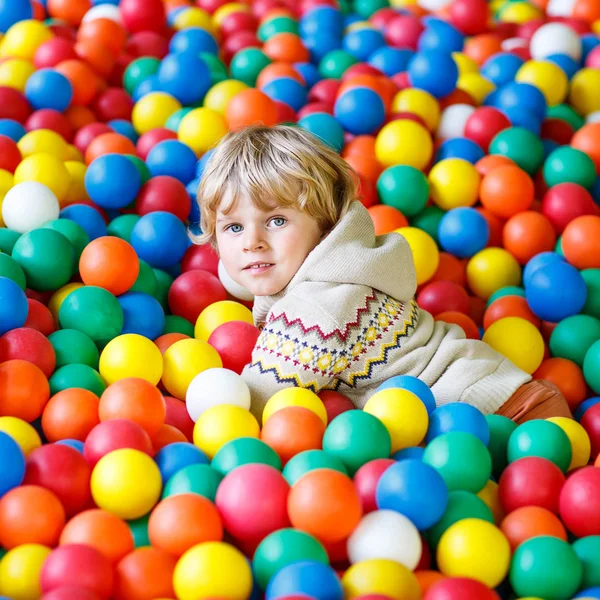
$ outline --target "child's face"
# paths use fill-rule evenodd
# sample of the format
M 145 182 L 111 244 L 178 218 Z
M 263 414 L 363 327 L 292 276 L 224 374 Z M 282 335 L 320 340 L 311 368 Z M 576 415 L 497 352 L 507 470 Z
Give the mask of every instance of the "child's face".
M 256 296 L 273 295 L 283 290 L 294 276 L 307 256 L 323 237 L 317 221 L 310 216 L 294 208 L 284 208 L 275 206 L 272 210 L 264 211 L 254 206 L 248 197 L 241 196 L 229 214 L 225 215 L 217 209 L 216 236 L 220 257 L 227 272 L 232 279 Z M 268 266 L 252 266 L 256 264 L 260 264 Z

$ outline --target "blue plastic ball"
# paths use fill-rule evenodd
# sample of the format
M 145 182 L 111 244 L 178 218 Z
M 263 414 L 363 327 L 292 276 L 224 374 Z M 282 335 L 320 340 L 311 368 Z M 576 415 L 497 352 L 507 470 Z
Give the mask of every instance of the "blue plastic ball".
M 162 61 L 157 74 L 162 90 L 172 95 L 183 105 L 193 105 L 202 101 L 212 84 L 210 71 L 208 66 L 196 52 L 191 51 L 168 54 Z
M 69 219 L 79 224 L 87 233 L 91 241 L 99 237 L 107 236 L 107 226 L 105 221 L 99 211 L 92 207 L 84 204 L 73 204 L 62 209 L 59 216 L 62 218 Z
M 505 110 L 514 108 L 531 110 L 539 119 L 544 119 L 547 111 L 547 103 L 544 94 L 536 87 L 527 83 L 512 81 L 497 89 L 493 95 L 488 96 L 490 103 L 487 102 L 487 97 L 484 104 L 493 106 L 501 110 Z
M 588 588 L 579 592 L 572 598 L 576 599 L 580 599 L 579 598 L 583 599 L 588 600 L 592 598 L 600 600 L 600 586 L 596 586 L 598 587 Z
M 441 143 L 437 151 L 435 157 L 435 162 L 439 162 L 448 158 L 460 158 L 474 164 L 486 155 L 477 143 L 467 138 L 458 137 L 447 139 Z
M 12 329 L 21 327 L 24 325 L 28 315 L 28 302 L 25 293 L 15 281 L 6 277 L 0 277 L 0 336 Z
M 170 268 L 180 261 L 189 245 L 189 241 L 185 226 L 180 219 L 171 213 L 163 211 L 155 211 L 141 217 L 132 230 L 131 243 L 139 257 L 154 268 Z
M 167 23 L 170 27 L 174 27 L 175 21 L 178 16 L 188 8 L 187 6 L 179 6 L 167 12 Z
M 583 65 L 585 61 L 590 52 L 597 46 L 600 45 L 600 37 L 594 34 L 590 33 L 581 36 L 582 52 L 581 62 Z
M 368 60 L 368 64 L 382 72 L 387 76 L 391 77 L 406 70 L 410 61 L 415 54 L 414 50 L 393 48 L 385 46 L 372 53 Z
M 427 443 L 439 436 L 448 433 L 457 431 L 471 434 L 481 440 L 486 447 L 490 439 L 490 432 L 488 424 L 483 413 L 473 406 L 465 403 L 455 402 L 438 407 L 430 416 L 429 427 L 426 438 Z
M 317 6 L 304 14 L 300 20 L 299 25 L 299 32 L 302 37 L 318 34 L 322 35 L 326 31 L 331 35 L 333 35 L 341 40 L 342 35 L 344 31 L 344 17 L 339 9 L 329 6 Z
M 304 595 L 308 597 L 323 600 L 343 600 L 344 594 L 341 584 L 334 570 L 329 566 L 317 561 L 302 561 L 287 565 L 277 572 L 270 580 L 266 590 L 265 600 L 278 600 L 286 596 L 297 595 Z
M 175 442 L 165 446 L 153 457 L 161 473 L 162 479 L 165 483 L 177 472 L 185 467 L 195 464 L 210 464 L 209 460 L 203 452 L 192 443 L 184 442 Z
M 500 87 L 514 80 L 516 74 L 525 61 L 515 54 L 509 53 L 500 53 L 492 56 L 484 63 L 480 71 L 481 75 L 492 82 L 496 87 Z
M 448 95 L 455 89 L 459 74 L 457 65 L 451 55 L 444 52 L 433 50 L 425 50 L 417 53 L 411 60 L 408 67 L 408 78 L 412 85 L 417 88 L 423 89 L 437 98 L 441 98 Z
M 293 66 L 296 71 L 301 75 L 305 82 L 307 87 L 311 88 L 318 82 L 322 79 L 317 67 L 314 64 L 305 62 L 306 63 L 294 63 Z
M 385 119 L 385 106 L 380 96 L 373 90 L 369 88 L 357 87 L 348 90 L 338 97 L 334 106 L 334 113 L 335 117 L 341 124 L 346 131 L 356 135 L 371 134 L 377 131 L 381 126 Z
M 410 391 L 419 397 L 426 407 L 428 414 L 431 414 L 436 408 L 435 398 L 430 388 L 421 380 L 416 377 L 408 375 L 398 375 L 387 380 L 378 387 L 376 392 L 378 392 L 385 389 L 396 388 L 404 389 Z
M 169 46 L 169 52 L 174 54 L 189 51 L 198 54 L 202 52 L 206 52 L 217 55 L 219 51 L 217 43 L 212 35 L 207 31 L 199 27 L 188 27 L 176 33 L 171 39 Z
M 574 418 L 579 422 L 583 416 L 588 409 L 597 404 L 600 403 L 600 397 L 596 395 L 595 397 L 589 398 L 582 402 L 573 413 Z
M 0 0 L 0 32 L 5 33 L 11 26 L 20 21 L 32 19 L 33 15 L 33 11 L 31 3 L 29 0 Z
M 521 127 L 530 131 L 537 136 L 539 136 L 541 132 L 542 121 L 533 111 L 517 106 L 516 107 L 504 108 L 501 109 L 511 122 L 512 127 Z
M 338 152 L 342 150 L 344 143 L 344 131 L 342 125 L 331 115 L 327 113 L 315 112 L 303 117 L 298 121 L 298 125 L 311 133 Z
M 134 144 L 138 142 L 139 136 L 132 123 L 124 119 L 116 119 L 108 122 L 107 125 L 112 128 L 115 132 L 120 134 L 130 139 Z
M 82 454 L 84 453 L 84 442 L 80 440 L 74 439 L 63 439 L 54 443 L 56 444 L 68 446 L 73 448 Z
M 325 56 L 330 52 L 336 50 L 341 49 L 342 45 L 342 40 L 333 33 L 328 31 L 323 31 L 319 33 L 306 34 L 302 39 L 304 45 L 310 53 L 310 59 L 313 64 L 318 65 Z
M 441 475 L 432 467 L 424 463 L 419 459 L 407 459 L 396 463 L 387 468 L 379 480 L 376 490 L 376 502 L 379 509 L 386 509 L 393 510 L 402 514 L 412 521 L 420 532 L 431 527 L 441 518 L 445 511 L 448 503 L 448 489 Z
M 122 334 L 138 334 L 153 340 L 160 336 L 164 330 L 165 322 L 165 316 L 163 307 L 157 299 L 149 294 L 141 292 L 126 292 L 118 297 L 117 299 L 123 311 L 124 317 L 124 322 Z
M 579 63 L 569 56 L 564 54 L 555 54 L 548 56 L 545 60 L 552 62 L 561 68 L 566 75 L 569 80 L 581 69 Z
M 8 491 L 20 485 L 24 479 L 26 466 L 25 461 L 25 457 L 20 447 L 14 439 L 4 432 L 0 431 L 0 465 L 3 465 L 0 469 L 0 498 Z
M 358 61 L 367 61 L 372 54 L 377 50 L 385 46 L 385 40 L 382 33 L 375 29 L 366 28 L 362 29 L 356 29 L 345 35 L 342 45 L 343 49 L 355 57 Z
M 52 69 L 47 68 L 38 70 L 31 75 L 27 81 L 25 88 L 25 96 L 33 108 L 37 110 L 42 109 L 52 109 L 61 112 L 65 111 L 70 105 L 73 95 L 73 88 L 71 82 L 61 73 Z
M 392 454 L 390 458 L 397 461 L 413 459 L 418 460 L 422 460 L 425 449 L 419 446 L 413 446 L 399 450 Z
M 585 304 L 587 296 L 587 289 L 585 281 L 580 273 L 576 268 L 564 261 L 548 264 L 537 269 L 531 276 L 525 286 L 527 303 L 536 316 L 546 321 L 557 322 L 565 318 L 579 313 Z
M 24 126 L 16 121 L 11 119 L 0 119 L 0 135 L 3 135 L 12 139 L 17 143 L 27 132 Z
M 564 262 L 564 258 L 555 252 L 547 251 L 538 254 L 527 262 L 524 268 L 522 278 L 524 287 L 528 286 L 531 278 L 535 271 L 544 266 L 557 262 Z
M 86 190 L 91 200 L 101 207 L 115 209 L 124 208 L 134 201 L 142 185 L 140 173 L 134 163 L 124 155 L 118 154 L 105 154 L 92 161 L 86 172 L 84 181 Z
M 132 96 L 133 100 L 137 103 L 138 101 L 149 93 L 163 91 L 162 87 L 157 74 L 153 74 L 142 81 L 135 89 Z
M 445 52 L 449 54 L 453 52 L 461 52 L 464 45 L 464 37 L 462 33 L 452 25 L 440 19 L 428 17 L 424 20 L 426 27 L 419 37 L 418 46 L 418 51 L 429 50 L 435 50 Z
M 174 177 L 186 185 L 195 178 L 197 158 L 193 150 L 183 143 L 177 140 L 164 140 L 153 147 L 147 155 L 146 162 L 152 176 L 166 175 Z
M 272 80 L 263 87 L 261 91 L 273 100 L 282 102 L 288 105 L 296 112 L 298 111 L 306 104 L 308 95 L 305 86 L 290 77 L 282 77 Z
M 438 240 L 443 249 L 461 258 L 469 258 L 484 248 L 488 242 L 490 233 L 489 225 L 485 217 L 476 210 L 469 207 L 459 207 L 450 210 L 443 215 L 438 226 Z

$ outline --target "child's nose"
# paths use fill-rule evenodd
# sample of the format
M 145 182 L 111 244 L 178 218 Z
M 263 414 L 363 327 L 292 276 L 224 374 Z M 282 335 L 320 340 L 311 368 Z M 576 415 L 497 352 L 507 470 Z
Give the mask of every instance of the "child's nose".
M 266 242 L 263 235 L 261 230 L 257 228 L 252 228 L 248 227 L 245 231 L 244 245 L 246 250 L 251 251 L 262 249 L 264 249 L 266 245 Z

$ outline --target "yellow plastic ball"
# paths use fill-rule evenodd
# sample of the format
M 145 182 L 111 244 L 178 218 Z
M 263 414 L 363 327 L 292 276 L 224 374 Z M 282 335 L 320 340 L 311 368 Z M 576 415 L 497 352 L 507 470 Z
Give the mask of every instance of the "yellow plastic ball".
M 453 52 L 452 57 L 459 70 L 459 76 L 463 75 L 467 73 L 479 73 L 479 66 L 477 62 L 473 59 L 465 54 L 461 52 Z
M 319 396 L 307 388 L 290 387 L 281 390 L 274 394 L 267 402 L 264 408 L 262 418 L 263 426 L 271 416 L 278 411 L 288 407 L 301 407 L 313 411 L 327 426 L 327 413 L 324 405 Z
M 522 24 L 533 20 L 542 18 L 542 13 L 540 9 L 524 1 L 522 2 L 506 3 L 499 13 L 498 17 L 500 21 L 505 22 Z
M 4 169 L 0 169 L 0 196 L 4 197 L 9 190 L 14 186 L 14 175 L 8 171 Z
M 141 135 L 151 130 L 164 127 L 170 116 L 182 108 L 178 100 L 169 94 L 162 92 L 151 92 L 140 99 L 134 106 L 132 113 L 132 123 L 137 133 Z
M 571 80 L 571 85 L 569 97 L 569 104 L 579 113 L 584 116 L 600 110 L 600 69 L 594 68 L 584 68 L 577 72 Z
M 395 600 L 421 600 L 421 590 L 415 575 L 405 566 L 395 561 L 384 559 L 371 559 L 356 563 L 349 568 L 343 576 L 341 582 L 346 600 L 350 600 L 368 594 L 379 594 L 387 596 Z
M 494 349 L 508 358 L 517 366 L 529 374 L 533 373 L 540 365 L 544 356 L 544 343 L 542 335 L 538 328 L 529 321 L 519 317 L 505 317 L 493 323 L 484 333 L 482 340 Z
M 541 60 L 530 60 L 523 64 L 517 72 L 515 79 L 516 81 L 530 84 L 538 88 L 544 95 L 549 106 L 553 106 L 563 103 L 567 95 L 569 82 L 566 74 L 560 67 L 551 61 Z
M 63 201 L 67 194 L 71 182 L 69 172 L 62 161 L 51 154 L 41 153 L 37 153 L 25 158 L 19 165 L 15 171 L 14 178 L 15 184 L 30 181 L 34 181 L 46 185 L 56 196 L 59 201 Z
M 366 21 L 359 21 L 352 23 L 346 27 L 345 31 L 346 33 L 359 30 L 368 29 L 376 29 L 373 25 Z
M 40 581 L 40 574 L 44 563 L 51 552 L 50 548 L 42 545 L 33 543 L 20 545 L 8 551 L 0 561 L 0 595 L 16 600 L 38 600 L 42 595 Z
M 77 162 L 85 164 L 85 160 L 81 152 L 72 144 L 67 144 L 67 152 L 66 156 L 65 161 L 73 162 Z
M 375 147 L 376 159 L 384 166 L 407 165 L 423 170 L 429 163 L 433 154 L 433 143 L 430 134 L 425 127 L 411 120 L 402 119 L 389 122 L 381 129 L 376 138 Z
M 163 369 L 162 382 L 169 394 L 181 400 L 185 399 L 187 390 L 194 377 L 203 371 L 212 368 L 222 368 L 223 364 L 218 352 L 206 342 L 194 339 L 183 339 L 172 344 L 166 351 L 163 356 L 164 365 Z
M 252 313 L 246 306 L 234 301 L 225 300 L 213 303 L 201 312 L 197 320 L 195 326 L 195 338 L 203 341 L 207 341 L 214 330 L 219 326 L 227 322 L 234 321 L 243 321 L 248 323 L 254 325 Z
M 469 94 L 478 105 L 482 104 L 486 96 L 490 94 L 496 87 L 494 84 L 479 73 L 468 72 L 459 76 L 457 83 L 457 88 Z
M 481 177 L 474 165 L 466 160 L 459 158 L 447 158 L 437 163 L 430 171 L 429 178 L 430 193 L 435 204 L 444 210 L 449 210 L 455 208 L 472 206 L 477 202 Z
M 597 35 L 600 35 L 600 19 L 599 19 L 595 21 L 594 21 L 591 26 L 592 32 Z
M 240 2 L 231 2 L 219 7 L 213 14 L 212 18 L 213 26 L 216 28 L 220 28 L 225 18 L 234 13 L 239 12 L 251 12 L 251 8 L 248 4 Z
M 68 154 L 68 149 L 66 141 L 57 133 L 53 131 L 45 129 L 39 129 L 27 133 L 21 138 L 17 145 L 24 159 L 34 154 L 42 153 L 51 155 L 62 161 L 67 160 Z
M 413 6 L 418 4 L 418 0 L 391 0 L 390 2 L 390 6 L 394 8 L 402 8 L 408 6 Z
M 160 471 L 154 460 L 144 452 L 129 448 L 123 448 L 110 452 L 102 457 L 95 466 L 92 472 L 90 483 L 90 487 L 93 499 L 99 508 L 114 514 L 123 519 L 135 519 L 147 514 L 159 500 L 162 488 L 162 480 Z
M 23 58 L 32 61 L 36 51 L 41 44 L 54 38 L 54 34 L 46 25 L 39 21 L 35 20 L 25 20 L 16 23 L 10 27 L 0 42 L 0 57 L 6 57 Z
M 89 199 L 85 186 L 85 176 L 87 168 L 84 163 L 77 161 L 68 161 L 63 164 L 70 176 L 70 181 L 68 189 L 61 202 L 61 207 L 84 200 Z
M 389 388 L 376 393 L 366 403 L 363 410 L 375 416 L 383 423 L 390 434 L 393 452 L 412 446 L 418 446 L 423 440 L 427 432 L 429 422 L 427 410 L 422 401 L 413 393 L 407 390 L 396 388 Z
M 99 368 L 100 373 L 109 385 L 123 378 L 134 377 L 142 378 L 154 385 L 158 385 L 163 372 L 163 358 L 159 349 L 149 338 L 136 334 L 125 334 L 112 339 L 105 347 L 100 355 Z
M 510 564 L 511 552 L 509 542 L 499 528 L 489 522 L 474 518 L 468 518 L 459 521 L 447 529 L 442 536 L 437 547 L 437 561 L 439 569 L 444 575 L 451 577 L 465 577 L 477 580 L 491 588 L 498 586 L 507 574 Z
M 521 269 L 519 264 L 512 254 L 501 248 L 491 247 L 482 250 L 474 255 L 467 263 L 467 278 L 470 289 L 479 297 L 486 300 L 498 289 L 509 286 L 518 286 L 521 281 Z
M 76 282 L 69 283 L 58 289 L 51 297 L 48 303 L 48 307 L 57 324 L 58 322 L 58 313 L 63 302 L 70 293 L 84 286 L 84 284 Z
M 14 439 L 20 447 L 23 452 L 26 456 L 31 452 L 42 445 L 41 439 L 34 427 L 25 421 L 16 417 L 10 416 L 0 416 L 0 431 L 4 432 Z
M 250 87 L 243 82 L 233 79 L 229 79 L 217 83 L 208 91 L 203 101 L 204 107 L 217 112 L 224 116 L 228 105 L 231 99 L 241 92 Z
M 23 93 L 28 79 L 37 70 L 30 60 L 17 58 L 15 59 L 10 59 L 1 64 L 0 65 L 0 85 L 13 88 Z
M 203 29 L 212 34 L 215 31 L 211 15 L 206 11 L 198 7 L 189 7 L 179 13 L 175 18 L 173 24 L 174 29 L 178 31 L 190 27 L 198 27 Z
M 199 156 L 200 156 L 215 146 L 228 131 L 228 127 L 224 116 L 219 112 L 206 108 L 198 108 L 191 111 L 183 117 L 179 125 L 178 132 L 178 139 L 190 147 Z
M 586 431 L 581 424 L 574 420 L 564 417 L 552 417 L 547 419 L 560 427 L 565 433 L 569 439 L 572 449 L 572 459 L 568 469 L 569 470 L 588 465 L 591 452 L 591 446 L 589 437 Z
M 440 108 L 439 103 L 436 98 L 426 91 L 415 88 L 407 88 L 399 92 L 394 96 L 392 104 L 392 113 L 405 112 L 412 113 L 422 118 L 429 130 L 432 131 L 436 129 L 440 120 Z
M 211 460 L 221 447 L 230 441 L 243 437 L 259 438 L 259 425 L 255 417 L 247 410 L 236 405 L 222 404 L 210 408 L 203 412 L 196 422 L 193 432 L 193 443 L 204 452 Z
M 499 487 L 497 483 L 490 479 L 482 489 L 476 494 L 488 507 L 492 513 L 496 525 L 500 525 L 505 516 L 505 514 L 499 499 Z
M 241 552 L 229 544 L 222 542 L 205 542 L 192 547 L 179 558 L 173 574 L 173 587 L 178 600 L 194 600 L 211 597 L 221 597 L 230 600 L 246 600 L 251 594 L 253 582 L 251 570 L 248 562 Z
M 404 237 L 408 243 L 411 249 L 416 271 L 417 283 L 420 284 L 429 280 L 435 273 L 439 265 L 439 251 L 435 242 L 429 234 L 419 228 L 413 227 L 402 227 L 394 231 Z

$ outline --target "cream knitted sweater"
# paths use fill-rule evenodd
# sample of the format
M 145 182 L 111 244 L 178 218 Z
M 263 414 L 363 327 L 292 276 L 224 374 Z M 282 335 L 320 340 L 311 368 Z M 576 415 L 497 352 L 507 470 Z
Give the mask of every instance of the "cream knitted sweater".
M 410 248 L 403 237 L 394 233 L 377 237 L 368 211 L 357 200 L 328 236 L 313 250 L 285 289 L 276 295 L 255 297 L 254 322 L 265 325 L 253 350 L 251 362 L 241 374 L 251 390 L 253 413 L 260 418 L 265 404 L 274 393 L 289 386 L 305 387 L 317 393 L 324 390 L 335 390 L 349 397 L 357 408 L 362 408 L 379 385 L 393 376 L 404 374 L 418 377 L 431 387 L 438 406 L 451 402 L 463 402 L 476 406 L 485 414 L 494 413 L 530 376 L 482 341 L 465 339 L 464 331 L 458 326 L 434 320 L 431 314 L 418 308 L 414 298 L 417 285 L 414 265 Z

